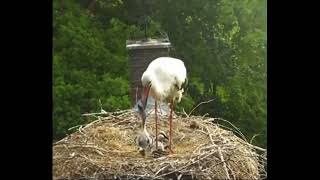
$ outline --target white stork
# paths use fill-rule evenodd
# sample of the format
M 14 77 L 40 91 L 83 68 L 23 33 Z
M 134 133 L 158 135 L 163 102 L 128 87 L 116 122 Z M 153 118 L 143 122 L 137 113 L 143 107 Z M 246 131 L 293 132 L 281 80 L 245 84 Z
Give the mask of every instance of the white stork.
M 137 109 L 138 114 L 142 121 L 140 133 L 136 136 L 135 141 L 136 143 L 139 147 L 139 152 L 144 155 L 145 155 L 146 152 L 152 152 L 158 150 L 158 149 L 159 148 L 154 145 L 159 143 L 160 148 L 160 151 L 164 151 L 165 147 L 162 142 L 160 142 L 160 139 L 163 140 L 167 139 L 167 137 L 165 133 L 164 132 L 160 132 L 159 137 L 155 138 L 158 139 L 159 139 L 159 142 L 155 143 L 154 144 L 155 141 L 153 136 L 149 134 L 146 128 L 146 114 L 143 108 L 141 101 L 138 101 L 137 105 L 138 111 Z
M 183 61 L 179 59 L 168 57 L 159 57 L 151 62 L 142 76 L 141 81 L 144 88 L 143 93 L 143 104 L 146 109 L 147 100 L 149 95 L 149 90 L 151 95 L 155 100 L 155 109 L 156 131 L 156 137 L 158 137 L 158 128 L 157 105 L 157 101 L 170 103 L 169 126 L 169 147 L 170 153 L 173 153 L 172 148 L 172 116 L 173 106 L 176 99 L 180 103 L 184 89 L 188 82 L 186 68 Z M 157 140 L 156 140 L 156 148 L 158 147 Z

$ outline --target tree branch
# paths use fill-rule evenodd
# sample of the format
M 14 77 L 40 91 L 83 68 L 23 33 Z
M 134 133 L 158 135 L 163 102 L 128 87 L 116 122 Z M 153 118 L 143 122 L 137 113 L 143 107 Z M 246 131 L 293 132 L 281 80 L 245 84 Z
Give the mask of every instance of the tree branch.
M 211 102 L 215 99 L 213 99 L 203 102 L 199 103 L 197 106 L 192 109 L 188 115 L 188 118 L 194 110 L 202 104 L 206 104 Z

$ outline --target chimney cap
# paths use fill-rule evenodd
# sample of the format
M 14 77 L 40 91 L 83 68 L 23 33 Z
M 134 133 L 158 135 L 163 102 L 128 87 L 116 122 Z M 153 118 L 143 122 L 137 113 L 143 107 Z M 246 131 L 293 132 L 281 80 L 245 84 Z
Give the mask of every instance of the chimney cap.
M 169 48 L 171 47 L 171 43 L 166 39 L 155 39 L 147 38 L 149 39 L 135 40 L 127 40 L 126 43 L 126 48 L 130 50 L 133 49 L 145 49 L 162 48 Z

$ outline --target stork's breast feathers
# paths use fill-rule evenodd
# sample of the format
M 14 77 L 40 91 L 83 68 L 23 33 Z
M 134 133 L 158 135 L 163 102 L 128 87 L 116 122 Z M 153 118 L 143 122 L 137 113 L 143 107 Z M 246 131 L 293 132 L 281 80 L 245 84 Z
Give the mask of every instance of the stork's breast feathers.
M 151 89 L 150 93 L 155 99 L 160 100 L 164 100 L 170 98 L 177 98 L 181 99 L 182 94 L 188 83 L 188 79 L 186 77 L 186 69 L 184 65 L 183 61 L 174 58 L 166 57 L 161 57 L 152 61 L 144 73 L 141 80 L 143 85 L 144 85 L 150 82 L 151 84 Z

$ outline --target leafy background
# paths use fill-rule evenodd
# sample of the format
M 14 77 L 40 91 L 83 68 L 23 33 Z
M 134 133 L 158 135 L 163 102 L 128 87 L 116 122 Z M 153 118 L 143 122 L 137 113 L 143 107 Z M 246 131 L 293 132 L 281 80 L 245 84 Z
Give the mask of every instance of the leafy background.
M 266 148 L 267 138 L 266 126 L 267 122 L 267 87 L 266 10 L 266 0 L 188 0 L 157 0 L 148 1 L 152 8 L 147 10 L 143 0 L 71 0 L 65 1 L 53 0 L 53 7 L 53 137 L 55 141 L 70 133 L 69 128 L 91 120 L 85 119 L 80 115 L 86 112 L 99 111 L 101 106 L 97 100 L 101 99 L 102 107 L 107 111 L 130 108 L 128 73 L 128 56 L 125 46 L 126 40 L 144 37 L 143 20 L 144 12 L 149 11 L 151 15 L 148 35 L 153 38 L 162 37 L 166 32 L 173 46 L 171 56 L 182 59 L 187 67 L 189 82 L 188 92 L 175 110 L 188 112 L 199 103 L 213 98 L 213 101 L 196 109 L 193 114 L 200 115 L 207 113 L 211 116 L 224 118 L 236 125 L 249 140 L 256 135 L 252 143 Z

